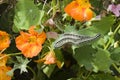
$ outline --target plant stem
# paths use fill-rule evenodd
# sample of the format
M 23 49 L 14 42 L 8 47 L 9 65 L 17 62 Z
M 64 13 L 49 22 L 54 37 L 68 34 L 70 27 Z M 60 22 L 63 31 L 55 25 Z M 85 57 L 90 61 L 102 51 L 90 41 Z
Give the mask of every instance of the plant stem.
M 111 43 L 114 36 L 116 34 L 120 27 L 120 23 L 114 31 L 113 34 L 106 45 L 104 49 L 105 50 L 108 48 Z
M 89 79 L 88 78 L 92 72 L 93 71 L 89 71 L 89 72 L 85 78 L 85 80 Z
M 48 0 L 45 0 L 43 5 L 42 10 L 43 10 L 47 1 Z
M 114 34 L 113 34 L 104 48 L 105 51 L 109 46 L 111 43 L 114 36 Z
M 120 23 L 116 29 L 115 29 L 114 34 L 114 36 L 119 29 L 120 27 Z
M 105 50 L 108 48 L 112 41 L 112 39 L 113 39 L 115 34 L 116 34 L 120 27 L 120 23 L 114 31 L 113 34 L 107 44 L 104 49 Z M 120 71 L 114 62 L 113 64 L 112 64 L 114 68 L 118 71 L 119 74 L 120 72 Z
M 36 80 L 36 73 L 35 72 L 31 67 L 27 66 L 27 67 L 33 74 L 33 80 Z
M 0 52 L 1 55 L 6 49 L 6 48 L 2 50 Z
M 13 53 L 5 55 L 1 57 L 0 56 L 0 60 L 4 58 L 10 56 L 14 56 L 22 54 L 20 53 Z
M 120 72 L 120 71 L 114 62 L 113 64 L 112 64 L 114 68 L 118 71 L 119 74 Z

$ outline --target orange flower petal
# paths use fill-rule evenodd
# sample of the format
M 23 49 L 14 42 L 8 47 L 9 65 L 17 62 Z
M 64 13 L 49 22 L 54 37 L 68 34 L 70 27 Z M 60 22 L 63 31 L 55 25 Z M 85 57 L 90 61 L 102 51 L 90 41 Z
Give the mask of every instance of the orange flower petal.
M 39 33 L 34 30 L 35 26 L 31 26 L 33 27 L 30 27 L 29 32 L 30 34 L 35 35 L 38 37 L 38 42 L 41 42 L 42 45 L 44 43 L 46 39 L 46 35 L 45 32 L 43 32 Z
M 9 34 L 3 31 L 0 31 L 0 50 L 2 50 L 8 47 L 9 47 L 10 43 L 10 41 Z
M 45 42 L 46 38 L 47 37 L 45 32 L 41 32 L 37 37 L 39 38 L 37 39 L 39 43 L 43 44 Z
M 23 49 L 22 52 L 25 57 L 27 57 L 31 58 L 38 55 L 39 53 L 42 49 L 42 44 L 41 46 L 39 45 L 40 46 L 32 45 L 34 46 L 28 45 L 30 46 L 26 46 L 30 48 Z
M 22 34 L 15 39 L 17 45 L 16 46 L 19 50 L 23 50 L 21 49 L 27 48 L 28 42 L 28 40 L 30 36 L 29 35 L 25 35 L 27 34 L 23 32 L 20 33 Z
M 85 21 L 86 21 L 90 20 L 93 16 L 93 11 L 91 9 L 87 8 L 85 11 L 84 18 L 85 16 Z
M 46 36 L 45 32 L 39 33 L 34 30 L 34 26 L 33 26 L 29 29 L 29 33 L 25 32 L 23 32 L 21 31 L 19 36 L 15 39 L 16 45 L 16 46 L 20 51 L 21 49 L 21 51 L 25 57 L 27 57 L 31 58 L 38 55 L 42 48 L 42 44 L 45 42 Z
M 0 58 L 2 57 L 4 57 L 4 58 L 0 59 L 0 66 L 6 66 L 6 63 L 8 58 L 6 55 L 6 54 L 0 54 Z M 4 56 L 5 56 L 5 57 Z
M 56 63 L 56 59 L 55 54 L 53 50 L 52 50 L 49 52 L 48 53 L 44 58 L 45 59 L 44 64 L 52 64 Z
M 0 80 L 11 80 L 11 76 L 9 76 L 8 77 L 7 72 L 11 70 L 11 67 L 1 66 L 0 67 Z
M 80 5 L 75 1 L 73 1 L 67 5 L 64 10 L 65 10 L 65 12 L 69 15 L 71 15 L 71 11 Z
M 82 7 L 75 1 L 73 1 L 65 7 L 65 12 L 69 15 L 74 19 L 80 21 L 86 21 L 90 20 L 93 16 L 93 14 L 92 10 L 88 7 L 84 8 L 86 7 Z
M 90 5 L 89 0 L 76 0 L 76 1 L 79 5 L 80 7 L 85 8 L 90 8 L 91 7 L 91 3 Z
M 40 63 L 45 61 L 43 57 L 42 59 L 35 60 L 34 62 Z
M 29 30 L 29 33 L 33 35 L 37 35 L 39 33 L 34 30 L 36 26 L 31 26 Z
M 58 60 L 57 59 L 56 63 L 59 69 L 62 68 L 63 64 L 63 63 Z

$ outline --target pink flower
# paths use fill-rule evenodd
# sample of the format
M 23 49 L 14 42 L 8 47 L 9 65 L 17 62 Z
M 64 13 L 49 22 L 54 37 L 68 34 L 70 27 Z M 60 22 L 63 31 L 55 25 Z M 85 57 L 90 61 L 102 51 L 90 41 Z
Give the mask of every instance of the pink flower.
M 107 11 L 110 11 L 114 13 L 116 17 L 119 17 L 120 15 L 120 4 L 114 5 L 115 4 L 110 4 L 108 7 Z

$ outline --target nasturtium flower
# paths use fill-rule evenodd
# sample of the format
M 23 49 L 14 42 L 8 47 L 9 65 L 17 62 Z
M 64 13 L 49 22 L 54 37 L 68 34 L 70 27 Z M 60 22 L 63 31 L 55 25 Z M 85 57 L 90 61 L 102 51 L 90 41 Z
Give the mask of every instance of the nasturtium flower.
M 44 64 L 55 64 L 57 60 L 55 54 L 53 50 L 49 50 L 51 51 L 47 52 L 45 57 L 41 59 L 34 61 L 37 62 L 44 62 Z
M 7 54 L 0 54 L 0 80 L 11 80 L 11 76 L 7 75 L 7 71 L 8 73 L 12 68 L 8 66 L 6 66 L 7 61 L 8 57 L 8 56 L 5 55 Z
M 59 67 L 57 68 L 61 68 L 63 65 L 63 63 L 57 59 L 57 58 L 53 49 L 52 48 L 49 52 L 45 53 L 46 55 L 42 58 L 38 60 L 35 60 L 35 62 L 40 63 L 42 62 L 47 65 L 54 64 L 55 64 Z
M 7 54 L 0 54 L 0 66 L 6 66 L 7 61 L 8 57 L 8 56 L 5 55 Z
M 91 7 L 91 3 L 90 5 L 89 0 L 76 0 L 76 1 L 80 7 L 85 8 L 90 8 Z
M 77 0 L 73 1 L 66 6 L 64 10 L 66 10 L 64 11 L 74 19 L 80 21 L 86 21 L 90 20 L 93 16 L 93 11 L 89 8 L 91 8 L 91 3 L 90 5 L 89 0 Z
M 46 35 L 45 32 L 42 32 L 40 33 L 33 29 L 35 29 L 35 26 L 33 26 L 29 29 L 28 33 L 26 32 L 21 31 L 19 36 L 15 39 L 16 45 L 16 46 L 22 53 L 25 57 L 31 58 L 38 55 L 42 48 L 42 44 L 44 43 L 46 39 Z
M 4 31 L 1 31 L 0 29 L 0 50 L 2 50 L 9 47 L 10 43 L 10 39 L 9 34 Z
M 54 51 L 50 51 L 44 58 L 45 62 L 44 60 L 44 64 L 52 64 L 56 63 L 56 57 Z
M 6 73 L 9 72 L 11 69 L 11 67 L 4 66 L 0 66 L 0 80 L 11 80 L 11 76 L 10 76 Z

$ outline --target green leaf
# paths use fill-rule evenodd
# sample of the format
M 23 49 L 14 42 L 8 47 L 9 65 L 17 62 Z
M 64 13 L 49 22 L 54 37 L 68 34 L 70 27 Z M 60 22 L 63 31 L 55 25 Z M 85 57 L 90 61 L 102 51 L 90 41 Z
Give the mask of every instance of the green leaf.
M 76 48 L 75 53 L 76 54 L 72 56 L 77 60 L 77 61 L 80 66 L 83 65 L 87 68 L 85 69 L 92 69 L 92 62 L 93 56 L 92 56 L 95 52 L 95 50 L 90 46 L 82 46 L 84 47 Z
M 58 49 L 54 49 L 57 60 L 59 63 L 57 63 L 57 66 L 60 68 L 62 68 L 64 64 L 64 59 L 62 54 L 60 50 Z
M 78 32 L 75 28 L 75 26 L 72 26 L 68 25 L 67 27 L 66 25 L 64 32 L 67 33 L 78 33 Z
M 55 53 L 56 56 L 59 61 L 63 62 L 64 60 L 63 56 L 60 49 L 54 49 Z
M 116 76 L 115 79 L 116 80 L 120 80 L 120 78 Z
M 110 74 L 104 73 L 97 73 L 99 74 L 92 75 L 87 79 L 89 80 L 116 80 L 115 77 Z
M 108 17 L 103 17 L 101 21 L 99 22 L 94 22 L 93 25 L 93 30 L 97 32 L 100 32 L 101 34 L 105 34 L 108 30 L 109 32 L 110 26 L 111 28 L 114 22 L 114 17 L 112 16 L 106 16 Z M 108 25 L 108 23 L 109 23 L 109 24 Z
M 69 78 L 71 79 L 66 79 L 69 80 L 84 80 L 80 78 Z
M 116 48 L 112 51 L 111 52 L 111 56 L 110 56 L 112 60 L 119 64 L 120 60 L 120 47 L 117 48 Z
M 119 35 L 120 33 L 120 28 L 118 31 Z
M 116 77 L 116 78 L 110 74 L 104 73 L 97 73 L 99 74 L 94 74 L 90 75 L 87 79 L 85 76 L 85 79 L 81 78 L 81 76 L 78 78 L 72 78 L 67 80 L 118 80 L 120 79 Z
M 48 77 L 46 75 L 42 70 L 43 69 L 38 69 L 37 73 L 37 77 L 33 80 L 48 80 Z
M 95 57 L 94 60 L 93 64 L 94 68 L 94 71 L 97 72 L 98 70 L 106 72 L 109 72 L 111 70 L 109 69 L 111 64 L 112 64 L 112 61 L 110 57 L 110 53 L 106 50 L 101 49 L 99 48 L 97 52 L 94 56 Z
M 85 29 L 79 30 L 79 33 L 82 34 L 89 35 L 93 35 L 99 33 L 103 35 L 104 34 L 108 32 L 110 28 L 110 26 L 111 28 L 114 22 L 114 17 L 112 16 L 108 16 L 101 19 L 101 20 L 97 22 L 93 22 L 92 26 L 89 27 Z
M 26 68 L 27 68 L 27 64 L 30 62 L 26 57 L 25 59 L 21 57 L 17 57 L 19 56 L 15 57 L 17 58 L 18 63 L 14 64 L 14 68 L 19 69 L 20 69 L 20 73 L 24 72 L 28 72 Z
M 13 69 L 8 72 L 9 75 L 12 75 L 16 69 L 20 69 L 20 73 L 22 74 L 24 72 L 28 72 L 27 69 L 27 65 L 30 61 L 26 58 L 25 59 L 19 56 L 16 56 L 18 62 L 14 63 L 14 65 Z
M 48 76 L 46 77 L 50 77 L 55 67 L 55 65 L 50 65 L 46 66 L 43 70 L 43 72 Z
M 14 20 L 14 24 L 13 31 L 15 31 L 16 32 L 25 29 L 23 30 L 28 30 L 30 26 L 34 25 L 38 25 L 40 22 L 40 17 L 41 19 L 40 14 L 40 12 L 38 8 L 36 7 L 38 6 L 35 6 L 33 1 L 31 0 L 19 0 L 17 4 L 16 3 L 15 13 Z

